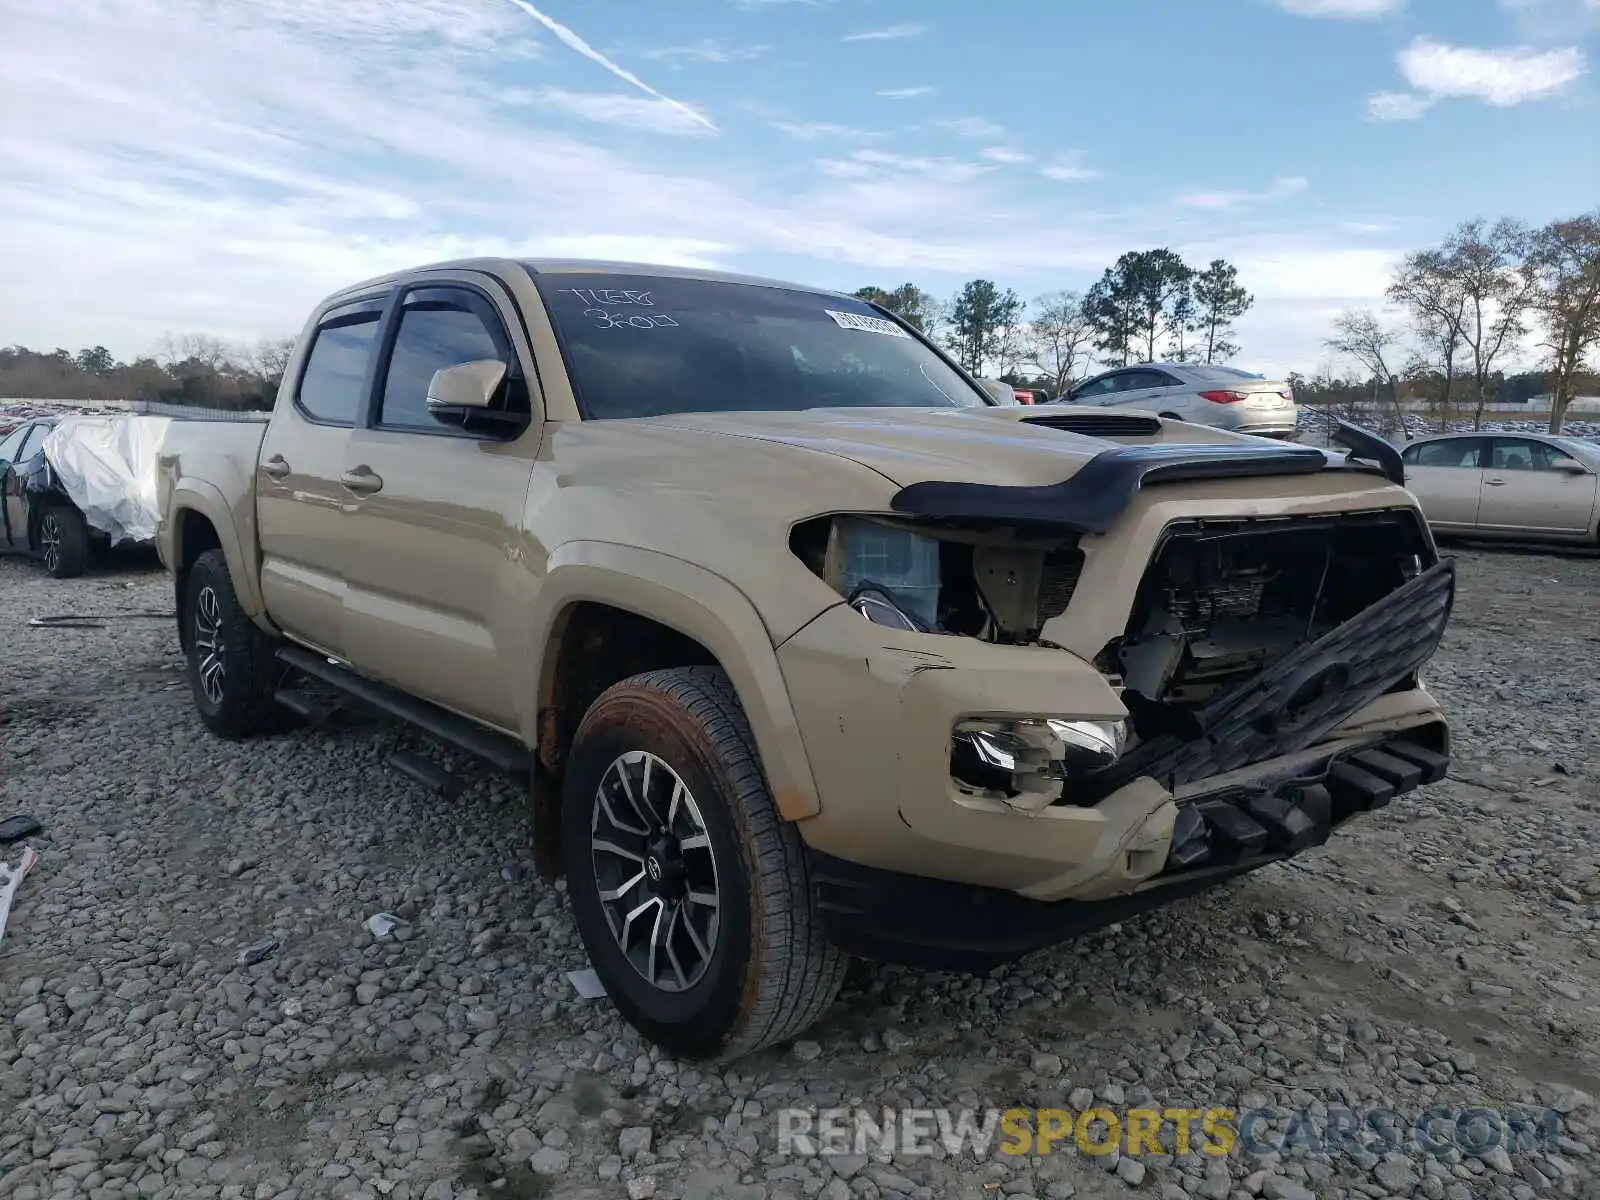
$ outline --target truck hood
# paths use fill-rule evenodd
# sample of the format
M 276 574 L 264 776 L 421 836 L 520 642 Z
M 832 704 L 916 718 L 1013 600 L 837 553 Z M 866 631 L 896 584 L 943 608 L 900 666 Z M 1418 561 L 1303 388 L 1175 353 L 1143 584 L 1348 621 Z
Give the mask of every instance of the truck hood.
M 773 412 L 691 413 L 642 420 L 639 425 L 780 444 L 833 455 L 867 466 L 901 487 L 929 481 L 1030 485 L 1056 484 L 1070 478 L 1089 460 L 1117 443 L 1025 422 L 1034 413 L 1027 405 L 964 409 L 864 408 Z

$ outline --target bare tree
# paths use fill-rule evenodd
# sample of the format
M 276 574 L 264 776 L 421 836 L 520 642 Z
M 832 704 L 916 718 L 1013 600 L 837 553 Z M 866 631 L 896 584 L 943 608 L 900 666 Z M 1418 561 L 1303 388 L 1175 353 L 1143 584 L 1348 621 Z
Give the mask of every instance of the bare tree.
M 154 358 L 169 370 L 183 364 L 197 365 L 220 374 L 237 365 L 240 356 L 239 352 L 222 339 L 210 334 L 192 332 L 180 334 L 166 333 L 158 342 Z
M 247 354 L 246 363 L 249 370 L 264 380 L 274 382 L 282 379 L 297 342 L 293 335 L 274 338 L 263 339 Z
M 1082 295 L 1075 292 L 1061 291 L 1038 296 L 1034 301 L 1036 309 L 1027 329 L 1025 364 L 1050 380 L 1051 397 L 1061 396 L 1088 365 L 1096 329 L 1086 310 Z
M 1388 298 L 1410 310 L 1423 363 L 1439 372 L 1443 382 L 1437 404 L 1441 432 L 1449 429 L 1457 362 L 1463 347 L 1468 300 L 1456 272 L 1452 270 L 1443 251 L 1434 249 L 1414 253 L 1406 257 L 1387 290 Z
M 1552 222 L 1535 235 L 1528 271 L 1532 284 L 1532 303 L 1545 329 L 1545 344 L 1552 356 L 1552 400 L 1549 432 L 1560 433 L 1573 392 L 1575 375 L 1583 368 L 1586 355 L 1600 343 L 1600 208 L 1579 218 Z
M 1451 274 L 1466 303 L 1461 337 L 1472 357 L 1474 389 L 1474 429 L 1481 429 L 1484 410 L 1488 401 L 1492 366 L 1503 350 L 1514 347 L 1527 332 L 1525 320 L 1533 275 L 1527 270 L 1531 235 L 1527 228 L 1513 219 L 1501 219 L 1491 227 L 1481 218 L 1462 223 L 1443 246 L 1443 267 Z
M 1399 378 L 1395 372 L 1401 347 L 1399 333 L 1386 325 L 1370 310 L 1347 310 L 1335 322 L 1334 335 L 1324 343 L 1330 350 L 1353 359 L 1367 371 L 1373 382 L 1375 394 L 1387 389 L 1393 412 L 1394 429 L 1403 435 L 1405 428 L 1405 415 L 1399 397 Z

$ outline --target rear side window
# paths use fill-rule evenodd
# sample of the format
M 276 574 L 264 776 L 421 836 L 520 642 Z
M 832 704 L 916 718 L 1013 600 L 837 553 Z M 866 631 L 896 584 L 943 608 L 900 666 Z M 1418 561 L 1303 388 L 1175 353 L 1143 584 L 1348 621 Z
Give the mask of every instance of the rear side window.
M 426 395 L 434 373 L 443 368 L 484 359 L 507 361 L 508 357 L 467 293 L 449 293 L 441 289 L 428 289 L 420 300 L 409 300 L 403 311 L 386 374 L 379 418 L 380 425 L 443 432 L 445 428 L 427 414 Z
M 360 409 L 379 320 L 378 312 L 363 312 L 318 328 L 299 386 L 297 401 L 302 410 L 315 421 L 339 425 L 353 425 Z

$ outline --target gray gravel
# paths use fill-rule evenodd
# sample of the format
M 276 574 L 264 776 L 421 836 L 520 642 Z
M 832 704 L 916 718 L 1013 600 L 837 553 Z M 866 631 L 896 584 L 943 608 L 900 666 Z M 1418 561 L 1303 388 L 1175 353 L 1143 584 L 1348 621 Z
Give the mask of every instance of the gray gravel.
M 47 824 L 40 865 L 22 885 L 0 955 L 0 1197 L 508 1197 L 1113 1197 L 1481 1197 L 1594 1196 L 1600 1152 L 1600 628 L 1600 559 L 1465 550 L 1458 615 L 1429 680 L 1451 708 L 1459 743 L 1456 776 L 1297 861 L 977 981 L 861 966 L 828 1020 L 794 1045 L 717 1073 L 665 1060 L 625 1027 L 605 1001 L 580 1001 L 563 973 L 586 965 L 560 891 L 534 879 L 525 799 L 488 780 L 448 807 L 381 767 L 395 730 L 376 718 L 347 717 L 330 730 L 233 745 L 209 737 L 193 714 L 169 624 L 131 620 L 85 630 L 28 629 L 33 615 L 165 608 L 166 580 L 146 565 L 58 584 L 30 564 L 0 559 L 0 815 L 30 810 Z M 1413 1117 L 1431 1106 L 1555 1106 L 1563 1140 L 1555 1154 L 1266 1156 L 868 1156 L 810 1160 L 777 1155 L 776 1110 L 793 1106 L 1085 1106 L 1089 1103 L 1186 1107 L 1389 1108 Z M 403 921 L 380 940 L 362 922 L 379 911 Z

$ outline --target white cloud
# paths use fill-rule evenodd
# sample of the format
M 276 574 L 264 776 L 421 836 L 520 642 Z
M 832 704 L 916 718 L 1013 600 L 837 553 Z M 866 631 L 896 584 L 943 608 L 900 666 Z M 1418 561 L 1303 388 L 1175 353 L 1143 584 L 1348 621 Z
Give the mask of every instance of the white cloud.
M 1005 165 L 1023 164 L 1032 161 L 1034 155 L 1010 148 L 997 146 L 985 148 L 979 152 L 980 156 L 988 160 Z
M 847 43 L 854 42 L 896 40 L 920 36 L 928 31 L 929 25 L 918 23 L 902 23 L 894 25 L 868 30 L 844 36 L 840 40 Z
M 688 117 L 714 131 L 716 127 L 708 118 L 687 104 L 665 96 L 632 73 L 596 50 L 572 29 L 548 16 L 526 0 L 506 0 L 543 26 L 560 41 L 576 52 L 655 99 L 678 109 Z
M 1447 44 L 1420 37 L 1408 45 L 1398 56 L 1399 68 L 1410 86 L 1432 102 L 1443 98 L 1477 98 L 1493 106 L 1508 107 L 1552 96 L 1562 91 L 1582 76 L 1587 65 L 1582 51 L 1574 46 L 1542 51 L 1524 46 L 1488 50 Z
M 905 100 L 928 97 L 936 93 L 932 86 L 922 85 L 908 87 L 885 89 L 876 92 L 876 96 L 896 100 Z
M 1211 191 L 1185 194 L 1178 197 L 1178 203 L 1186 206 L 1204 209 L 1232 209 L 1254 204 L 1287 199 L 1304 191 L 1309 187 L 1308 179 L 1299 176 L 1277 178 L 1267 190 L 1259 192 L 1237 191 Z
M 771 126 L 798 140 L 805 141 L 814 141 L 834 139 L 870 139 L 880 135 L 874 132 L 840 124 L 825 122 L 805 122 L 773 121 Z
M 1100 178 L 1103 173 L 1096 169 L 1085 166 L 1074 158 L 1067 158 L 1056 161 L 1041 168 L 1040 175 L 1056 182 L 1070 183 L 1085 182 Z
M 1373 119 L 1383 121 L 1402 121 L 1419 119 L 1432 107 L 1435 98 L 1404 92 L 1380 92 L 1369 96 L 1367 104 L 1369 114 Z
M 899 176 L 916 176 L 948 184 L 968 183 L 994 170 L 991 166 L 947 157 L 929 158 L 861 148 L 844 159 L 828 159 L 819 161 L 816 166 L 823 174 L 837 179 L 858 180 L 883 180 Z
M 1397 12 L 1404 6 L 1405 0 L 1277 0 L 1278 6 L 1285 11 L 1295 15 L 1316 18 L 1375 19 Z
M 1003 127 L 988 120 L 976 117 L 965 117 L 934 122 L 935 124 L 960 136 L 977 139 L 993 138 L 1005 133 Z
M 645 132 L 684 136 L 704 136 L 715 130 L 680 105 L 624 93 L 581 93 L 553 87 L 527 94 L 530 101 L 594 122 L 621 126 Z
M 732 46 L 719 39 L 706 38 L 691 44 L 650 48 L 643 52 L 643 57 L 675 67 L 692 63 L 715 64 L 753 60 L 769 52 L 771 47 L 765 44 L 742 47 Z

